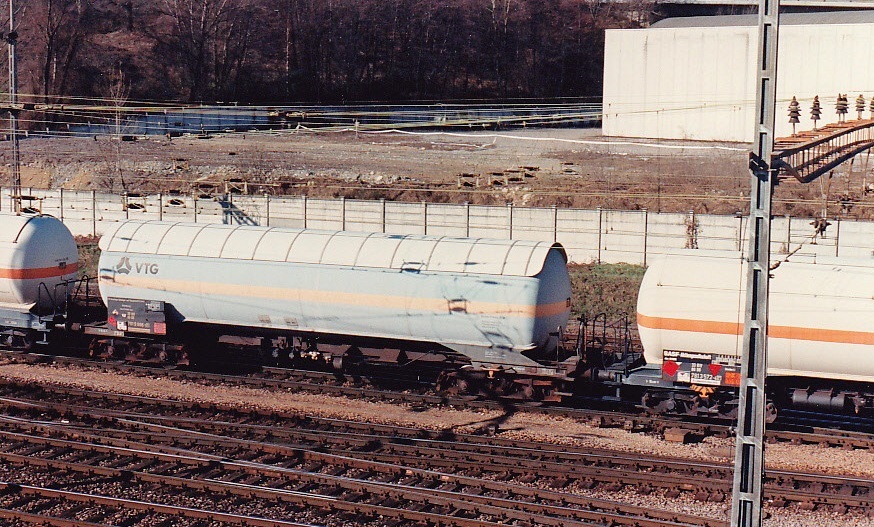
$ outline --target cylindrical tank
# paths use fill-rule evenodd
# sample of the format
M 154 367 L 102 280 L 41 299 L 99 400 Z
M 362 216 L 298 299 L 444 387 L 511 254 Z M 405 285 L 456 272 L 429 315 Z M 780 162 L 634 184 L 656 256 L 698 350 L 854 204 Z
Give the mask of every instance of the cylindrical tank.
M 874 311 L 874 260 L 820 258 L 816 260 L 794 257 L 771 270 L 769 318 L 768 374 L 772 376 L 798 376 L 874 382 L 874 326 L 871 322 Z M 687 359 L 695 360 L 695 353 L 739 358 L 742 353 L 744 313 L 746 297 L 746 267 L 742 257 L 731 258 L 694 251 L 684 254 L 673 255 L 655 260 L 645 274 L 638 297 L 638 324 L 647 364 L 661 366 L 665 351 L 684 352 Z
M 23 305 L 40 304 L 40 308 L 45 309 L 52 305 L 52 296 L 56 293 L 55 286 L 65 280 L 75 279 L 78 268 L 78 254 L 75 239 L 69 230 L 56 218 L 45 215 L 17 215 L 9 213 L 0 213 L 0 303 Z
M 101 238 L 100 289 L 105 302 L 109 297 L 161 301 L 168 304 L 177 321 L 228 326 L 433 343 L 458 351 L 477 363 L 538 366 L 522 353 L 555 343 L 555 334 L 566 325 L 570 311 L 570 287 L 566 255 L 561 245 L 541 242 L 308 230 L 246 226 L 192 224 L 131 220 Z

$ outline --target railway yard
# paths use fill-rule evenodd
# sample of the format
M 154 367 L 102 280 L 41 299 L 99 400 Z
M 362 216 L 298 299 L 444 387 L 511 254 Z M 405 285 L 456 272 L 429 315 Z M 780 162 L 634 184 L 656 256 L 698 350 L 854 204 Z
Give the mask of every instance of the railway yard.
M 731 478 L 732 440 L 712 429 L 706 439 L 687 444 L 664 440 L 676 431 L 677 423 L 613 413 L 504 407 L 472 398 L 414 397 L 338 381 L 333 375 L 265 381 L 257 376 L 218 376 L 73 360 L 52 362 L 44 356 L 6 356 L 0 366 L 3 430 L 0 437 L 2 516 L 19 524 L 62 525 L 65 518 L 86 525 L 614 525 L 664 526 L 724 525 Z M 770 525 L 869 525 L 874 461 L 874 436 L 845 432 L 843 440 L 821 430 L 817 433 L 777 433 L 769 446 L 766 491 Z
M 22 219 L 7 215 L 10 235 L 0 232 L 0 249 L 25 256 L 0 261 L 0 314 L 6 351 L 0 352 L 0 513 L 3 525 L 103 526 L 561 526 L 712 527 L 729 525 L 735 443 L 731 399 L 693 385 L 649 401 L 640 385 L 621 385 L 641 363 L 641 336 L 634 327 L 596 326 L 600 318 L 587 318 L 577 339 L 575 317 L 634 312 L 642 270 L 633 266 L 568 266 L 563 247 L 551 243 L 334 233 L 254 226 L 212 226 L 131 220 L 102 240 L 80 239 L 78 261 L 73 236 L 54 218 Z M 659 142 L 655 147 L 602 141 L 587 130 L 526 130 L 512 136 L 302 135 L 294 142 L 267 135 L 140 139 L 108 151 L 104 139 L 87 140 L 90 152 L 69 138 L 24 142 L 26 156 L 42 159 L 23 170 L 26 186 L 142 191 L 201 190 L 242 178 L 260 191 L 374 198 L 704 211 L 723 214 L 742 208 L 748 176 L 736 144 L 700 151 L 684 143 Z M 802 389 L 788 380 L 780 389 L 792 404 L 767 431 L 766 526 L 874 525 L 874 402 L 867 383 L 829 385 L 826 375 Z M 813 214 L 832 190 L 793 187 L 783 197 L 784 211 Z M 865 174 L 849 172 L 840 184 L 853 194 L 855 218 L 870 216 Z M 46 294 L 84 283 L 85 299 L 64 289 L 64 303 Z M 842 319 L 839 336 L 868 331 Z M 682 290 L 694 272 L 679 272 L 677 283 Z M 475 253 L 490 270 L 469 268 Z M 92 282 L 71 282 L 78 274 L 98 275 Z M 532 176 L 510 185 L 522 166 Z M 234 361 L 243 349 L 259 361 Z M 254 177 L 266 166 L 278 167 L 267 177 Z M 859 414 L 831 416 L 823 408 Z M 650 336 L 666 329 L 655 325 L 645 329 Z M 689 179 L 694 171 L 712 186 Z M 831 377 L 848 374 L 832 365 Z

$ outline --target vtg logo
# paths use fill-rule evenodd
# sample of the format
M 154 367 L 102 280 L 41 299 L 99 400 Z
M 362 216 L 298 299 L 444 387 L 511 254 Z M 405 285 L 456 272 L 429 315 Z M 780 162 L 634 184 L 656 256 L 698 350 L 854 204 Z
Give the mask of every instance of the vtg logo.
M 146 262 L 137 262 L 132 264 L 129 257 L 122 257 L 114 268 L 115 272 L 119 274 L 129 274 L 134 271 L 138 274 L 150 274 L 154 275 L 158 274 L 159 268 L 158 264 Z

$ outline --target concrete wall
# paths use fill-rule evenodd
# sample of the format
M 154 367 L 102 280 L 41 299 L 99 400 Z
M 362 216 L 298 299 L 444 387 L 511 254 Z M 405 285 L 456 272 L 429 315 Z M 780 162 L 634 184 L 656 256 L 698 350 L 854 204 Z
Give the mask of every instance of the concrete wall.
M 609 136 L 748 142 L 753 141 L 757 42 L 757 26 L 726 26 L 722 27 L 678 27 L 607 30 L 605 48 L 603 134 Z M 778 61 L 776 137 L 791 136 L 792 130 L 787 114 L 789 101 L 796 95 L 802 110 L 798 131 L 811 129 L 810 108 L 814 96 L 819 94 L 822 111 L 821 125 L 836 121 L 835 100 L 839 92 L 847 94 L 850 107 L 849 119 L 855 119 L 854 103 L 857 96 L 862 93 L 868 103 L 874 94 L 874 24 L 785 24 L 781 23 Z
M 349 200 L 343 199 L 309 199 L 305 197 L 231 196 L 224 198 L 198 198 L 191 196 L 152 195 L 128 198 L 99 192 L 25 189 L 23 193 L 39 198 L 31 203 L 44 213 L 59 217 L 76 235 L 98 235 L 127 217 L 190 222 L 240 224 L 407 234 L 557 241 L 565 246 L 572 262 L 595 262 L 644 264 L 657 255 L 685 248 L 721 251 L 732 255 L 746 247 L 747 217 L 626 211 L 569 209 Z M 775 259 L 801 246 L 798 255 L 851 257 L 874 260 L 874 223 L 832 220 L 825 237 L 813 244 L 811 218 L 774 218 L 772 230 L 772 249 Z M 0 210 L 11 211 L 10 191 L 0 187 Z

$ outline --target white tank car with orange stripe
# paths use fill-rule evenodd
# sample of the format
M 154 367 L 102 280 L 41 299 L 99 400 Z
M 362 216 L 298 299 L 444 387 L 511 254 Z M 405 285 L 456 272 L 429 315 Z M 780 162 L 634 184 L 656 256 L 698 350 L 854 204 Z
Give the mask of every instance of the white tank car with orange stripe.
M 511 368 L 540 366 L 523 353 L 554 346 L 569 317 L 571 290 L 565 251 L 559 244 L 513 240 L 495 240 L 224 225 L 212 225 L 131 220 L 101 238 L 100 289 L 105 303 L 114 298 L 164 302 L 171 317 L 167 324 L 191 323 L 248 328 L 262 328 L 270 331 L 384 339 L 436 344 L 466 355 L 475 364 Z
M 78 267 L 78 254 L 75 239 L 63 223 L 54 217 L 42 215 L 17 215 L 10 213 L 0 213 L 0 308 L 27 311 L 39 302 L 42 308 L 48 308 L 52 303 L 50 296 L 56 293 L 55 286 L 63 281 L 76 278 Z
M 637 320 L 646 360 L 650 367 L 661 369 L 661 378 L 666 381 L 699 385 L 738 385 L 742 346 L 746 285 L 746 268 L 742 257 L 730 258 L 694 251 L 655 260 L 647 271 L 639 292 Z M 870 382 L 874 382 L 874 260 L 806 258 L 794 256 L 771 271 L 769 321 L 768 375 Z

